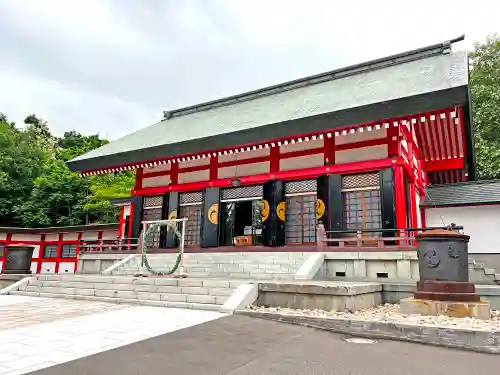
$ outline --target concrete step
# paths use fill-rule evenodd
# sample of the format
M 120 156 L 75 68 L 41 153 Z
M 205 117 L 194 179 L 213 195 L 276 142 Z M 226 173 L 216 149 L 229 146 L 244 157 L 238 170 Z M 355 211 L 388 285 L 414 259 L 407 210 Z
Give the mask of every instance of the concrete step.
M 202 305 L 217 306 L 221 307 L 244 281 L 208 279 L 178 279 L 158 277 L 144 278 L 112 276 L 72 275 L 37 275 L 35 279 L 29 280 L 28 284 L 16 293 L 20 293 L 24 295 L 47 296 L 53 296 L 63 298 L 85 299 L 90 298 L 105 298 L 118 303 L 142 303 L 146 301 L 162 306 L 169 303 L 179 303 L 196 306 Z
M 234 289 L 242 283 L 234 281 L 217 280 L 185 279 L 160 279 L 148 278 L 147 281 L 143 279 L 131 280 L 128 282 L 123 282 L 126 280 L 119 280 L 121 283 L 109 282 L 108 283 L 100 282 L 95 283 L 89 276 L 89 281 L 73 281 L 67 280 L 63 281 L 34 279 L 29 281 L 28 285 L 44 287 L 77 288 L 88 289 L 90 288 L 108 290 L 130 290 L 156 292 L 162 289 L 175 288 L 179 289 L 196 287 L 210 290 L 214 288 L 219 289 L 225 288 Z
M 196 294 L 183 292 L 177 293 L 173 291 L 165 293 L 159 292 L 143 292 L 124 290 L 109 290 L 89 289 L 67 288 L 49 287 L 27 286 L 25 290 L 20 292 L 42 294 L 76 296 L 91 296 L 117 299 L 136 300 L 183 302 L 189 303 L 208 304 L 221 305 L 225 303 L 229 296 L 202 294 Z
M 217 304 L 190 302 L 179 302 L 160 300 L 153 300 L 133 299 L 109 297 L 97 296 L 92 296 L 61 294 L 38 292 L 13 291 L 9 294 L 15 295 L 30 296 L 34 297 L 57 298 L 72 299 L 94 301 L 123 304 L 138 305 L 142 305 L 162 307 L 203 310 L 220 311 L 221 305 Z
M 59 294 L 72 294 L 112 296 L 119 294 L 126 298 L 140 298 L 163 299 L 159 297 L 165 295 L 180 295 L 189 296 L 191 295 L 216 297 L 219 302 L 231 295 L 235 289 L 227 288 L 186 287 L 145 285 L 117 284 L 103 285 L 96 283 L 94 288 L 92 284 L 75 286 L 70 283 L 66 283 L 62 286 L 56 282 L 52 282 L 51 286 L 42 283 L 41 285 L 35 281 L 29 283 L 23 290 L 30 292 L 43 292 Z M 147 297 L 149 295 L 152 297 Z

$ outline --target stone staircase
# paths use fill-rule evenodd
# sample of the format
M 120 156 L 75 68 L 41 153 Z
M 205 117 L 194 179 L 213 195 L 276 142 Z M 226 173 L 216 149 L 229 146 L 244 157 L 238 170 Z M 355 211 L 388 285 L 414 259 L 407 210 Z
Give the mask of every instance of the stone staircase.
M 256 253 L 243 252 L 239 253 L 185 253 L 184 258 L 184 273 L 190 277 L 207 278 L 219 278 L 265 280 L 275 280 L 280 279 L 289 280 L 294 278 L 295 274 L 306 260 L 310 257 L 312 253 L 292 252 Z M 130 257 L 121 263 L 111 267 L 103 274 L 136 276 L 140 271 L 141 255 L 136 255 Z M 175 262 L 177 254 L 152 254 L 147 257 L 153 270 L 160 271 L 168 270 Z
M 9 291 L 9 294 L 16 295 L 88 300 L 107 302 L 156 306 L 220 311 L 221 307 L 241 284 L 246 284 L 246 281 L 212 279 L 208 280 L 196 279 L 180 279 L 161 277 L 96 276 L 89 275 L 37 275 L 30 278 L 27 284 L 19 286 L 17 290 Z
M 480 283 L 489 282 L 500 285 L 500 274 L 495 269 L 491 268 L 487 268 L 484 263 L 480 263 L 471 258 L 468 259 L 469 269 L 474 272 L 470 272 L 470 278 L 472 282 Z

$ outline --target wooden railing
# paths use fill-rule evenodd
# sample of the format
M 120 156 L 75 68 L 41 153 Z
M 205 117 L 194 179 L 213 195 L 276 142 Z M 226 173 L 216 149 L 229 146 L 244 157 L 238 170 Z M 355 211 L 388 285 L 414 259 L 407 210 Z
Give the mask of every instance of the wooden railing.
M 88 241 L 84 240 L 80 241 L 80 253 L 85 252 L 93 252 L 91 253 L 100 252 L 139 252 L 139 239 L 135 238 L 117 238 L 115 239 L 107 239 Z
M 421 233 L 432 230 L 451 230 L 459 232 L 464 230 L 462 226 L 437 227 L 390 229 L 385 228 L 358 230 L 348 230 L 326 231 L 323 225 L 319 224 L 317 227 L 317 246 L 319 251 L 326 251 L 328 245 L 340 248 L 374 248 L 378 249 L 409 248 L 414 248 L 416 245 L 415 235 Z M 332 250 L 330 246 L 328 250 Z
M 353 230 L 326 231 L 323 225 L 319 224 L 317 227 L 317 236 L 316 249 L 319 251 L 334 251 L 337 249 L 347 249 L 351 250 L 360 249 L 385 249 L 389 250 L 402 249 L 413 249 L 416 245 L 415 235 L 429 230 L 446 229 L 457 231 L 462 231 L 463 227 L 459 226 L 445 227 L 412 228 L 394 229 L 381 228 L 377 229 Z M 131 253 L 140 253 L 139 238 L 118 238 L 116 239 L 108 239 L 89 241 L 82 240 L 80 243 L 80 253 L 86 252 L 95 253 L 105 252 L 112 253 L 118 253 L 122 252 Z M 269 247 L 263 247 L 263 251 L 275 251 L 276 248 Z M 307 251 L 314 250 L 314 244 L 312 248 Z M 162 251 L 162 249 L 156 249 L 156 251 Z

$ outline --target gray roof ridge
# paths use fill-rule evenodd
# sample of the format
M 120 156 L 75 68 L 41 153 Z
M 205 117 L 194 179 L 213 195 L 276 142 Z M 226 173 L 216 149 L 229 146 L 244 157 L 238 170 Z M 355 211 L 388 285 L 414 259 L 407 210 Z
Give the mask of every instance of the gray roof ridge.
M 384 57 L 318 74 L 297 79 L 274 85 L 218 99 L 172 110 L 163 111 L 164 117 L 162 121 L 168 120 L 174 117 L 178 117 L 194 113 L 253 99 L 264 96 L 268 96 L 290 90 L 323 82 L 369 71 L 384 68 L 430 57 L 442 54 L 447 54 L 451 53 L 451 44 L 465 40 L 465 34 L 456 38 L 428 46 Z

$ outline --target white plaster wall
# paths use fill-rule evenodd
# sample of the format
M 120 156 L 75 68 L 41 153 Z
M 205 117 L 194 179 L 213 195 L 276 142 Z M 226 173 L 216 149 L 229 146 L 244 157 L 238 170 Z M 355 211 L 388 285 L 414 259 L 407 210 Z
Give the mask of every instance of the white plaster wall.
M 116 240 L 118 236 L 118 231 L 116 230 L 112 230 L 114 231 L 107 231 L 103 232 L 102 237 L 103 240 Z
M 415 199 L 416 199 L 417 215 L 417 227 L 420 228 L 422 227 L 422 218 L 420 206 L 420 196 L 418 192 L 416 192 Z
M 386 129 L 382 127 L 381 129 L 377 130 L 373 130 L 369 132 L 367 131 L 351 133 L 344 135 L 336 137 L 335 140 L 336 145 L 341 145 L 370 140 L 385 138 L 387 135 Z
M 58 273 L 62 274 L 65 273 L 74 273 L 75 262 L 62 262 L 60 263 L 59 264 L 59 268 Z
M 144 188 L 160 186 L 170 185 L 171 181 L 171 176 L 169 175 L 162 175 L 164 176 L 147 177 L 142 179 L 142 187 Z
M 248 176 L 252 175 L 268 173 L 270 170 L 270 162 L 262 162 L 258 163 L 254 163 L 246 164 L 235 166 L 223 167 L 218 169 L 218 178 L 222 179 L 223 178 L 227 178 L 243 176 Z
M 57 234 L 46 234 L 45 237 L 45 241 L 58 241 L 59 239 L 59 235 Z
M 165 164 L 163 165 L 159 165 L 155 167 L 147 168 L 149 167 L 143 168 L 143 173 L 148 173 L 165 171 L 169 171 L 171 168 L 171 164 Z
M 77 240 L 78 238 L 78 233 L 64 233 L 63 236 L 63 240 L 67 241 L 72 240 Z
M 82 240 L 93 241 L 98 239 L 98 233 L 94 231 L 87 231 L 89 232 L 84 232 L 82 235 Z
M 361 148 L 337 151 L 335 153 L 335 163 L 337 164 L 353 162 L 386 158 L 388 155 L 388 147 L 385 143 L 384 145 L 379 145 Z
M 303 142 L 285 145 L 280 146 L 280 153 L 284 154 L 285 153 L 300 151 L 306 150 L 310 150 L 318 148 L 322 148 L 324 145 L 324 140 L 318 138 L 318 139 L 305 142 Z
M 464 233 L 470 236 L 469 253 L 500 253 L 500 205 L 492 205 L 489 206 L 453 207 L 449 208 L 434 208 L 426 209 L 426 226 L 430 227 L 435 226 L 441 226 L 446 225 L 453 223 L 464 227 Z
M 55 267 L 56 263 L 54 262 L 42 262 L 41 271 L 41 273 L 55 273 Z
M 40 241 L 41 239 L 41 235 L 39 234 L 21 234 L 15 233 L 13 234 L 12 235 L 12 240 L 15 241 Z
M 181 173 L 178 174 L 178 184 L 185 183 L 201 181 L 205 181 L 209 179 L 209 169 L 205 169 L 205 170 Z
M 39 258 L 40 256 L 40 245 L 33 245 L 34 249 L 33 252 L 33 256 L 31 257 L 35 258 Z
M 184 161 L 179 163 L 179 167 L 180 169 L 184 168 L 188 168 L 200 166 L 209 165 L 210 163 L 210 158 L 204 158 L 202 159 L 196 159 L 188 161 Z
M 219 163 L 239 160 L 244 160 L 252 158 L 262 157 L 269 156 L 270 154 L 270 149 L 268 148 L 261 148 L 263 149 L 259 149 L 242 152 L 218 156 L 218 161 Z
M 125 218 L 128 215 L 130 215 L 130 211 L 131 207 L 129 203 L 128 205 L 125 205 L 124 208 L 123 213 Z
M 288 158 L 280 160 L 280 171 L 290 170 L 294 170 L 308 168 L 323 166 L 324 164 L 324 153 L 320 153 L 306 156 Z

